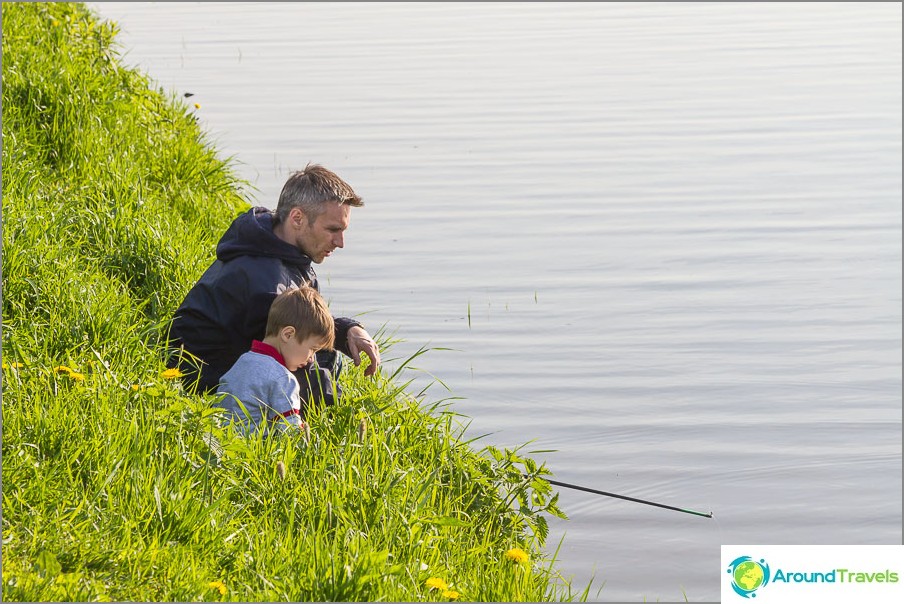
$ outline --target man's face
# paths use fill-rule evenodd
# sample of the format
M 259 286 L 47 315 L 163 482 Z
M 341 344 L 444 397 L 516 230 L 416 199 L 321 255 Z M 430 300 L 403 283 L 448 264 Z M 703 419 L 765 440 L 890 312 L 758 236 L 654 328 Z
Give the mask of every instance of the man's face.
M 324 209 L 311 225 L 307 218 L 302 212 L 296 225 L 296 244 L 303 253 L 312 259 L 314 263 L 318 264 L 331 254 L 334 249 L 344 247 L 344 231 L 349 227 L 351 206 L 337 203 L 327 203 Z

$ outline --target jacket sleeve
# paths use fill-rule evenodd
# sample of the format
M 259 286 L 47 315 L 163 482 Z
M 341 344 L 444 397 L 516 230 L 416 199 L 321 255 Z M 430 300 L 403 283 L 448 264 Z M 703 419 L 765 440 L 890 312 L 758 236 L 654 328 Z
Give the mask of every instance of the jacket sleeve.
M 348 346 L 348 332 L 351 327 L 356 326 L 364 327 L 361 323 L 353 319 L 345 317 L 335 317 L 334 320 L 335 329 L 334 333 L 335 337 L 335 348 L 347 356 L 351 357 L 351 353 Z

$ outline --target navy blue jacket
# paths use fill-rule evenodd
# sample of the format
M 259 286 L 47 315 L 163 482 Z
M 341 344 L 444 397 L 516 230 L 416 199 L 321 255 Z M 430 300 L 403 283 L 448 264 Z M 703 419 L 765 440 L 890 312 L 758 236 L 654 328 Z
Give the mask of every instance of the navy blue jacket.
M 251 345 L 253 340 L 263 340 L 270 306 L 275 297 L 285 290 L 307 285 L 320 290 L 311 260 L 296 247 L 274 236 L 272 226 L 273 214 L 265 207 L 254 207 L 235 219 L 217 245 L 216 254 L 217 258 L 188 293 L 175 314 L 169 332 L 169 345 L 174 348 L 180 347 L 203 362 L 198 383 L 198 392 L 210 392 L 216 389 L 219 379 Z M 349 356 L 347 335 L 350 328 L 361 323 L 349 318 L 334 318 L 336 348 Z M 195 366 L 198 362 L 183 358 L 170 361 L 170 366 L 178 366 L 186 375 L 183 382 L 192 386 L 198 377 Z

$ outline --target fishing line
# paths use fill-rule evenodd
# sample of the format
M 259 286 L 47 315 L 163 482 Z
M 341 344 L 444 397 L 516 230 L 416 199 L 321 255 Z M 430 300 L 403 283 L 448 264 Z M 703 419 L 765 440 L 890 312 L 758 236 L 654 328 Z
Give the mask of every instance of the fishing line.
M 713 512 L 702 512 L 655 502 L 647 500 L 621 495 L 581 486 L 562 482 L 545 478 L 542 479 L 553 485 L 600 495 L 634 502 L 657 507 L 708 518 L 714 518 Z

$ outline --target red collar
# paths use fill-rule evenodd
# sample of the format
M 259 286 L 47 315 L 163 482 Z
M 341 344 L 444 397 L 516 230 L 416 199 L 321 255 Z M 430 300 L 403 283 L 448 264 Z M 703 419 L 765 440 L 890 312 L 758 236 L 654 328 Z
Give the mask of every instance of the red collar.
M 253 340 L 251 348 L 251 351 L 257 353 L 269 356 L 275 359 L 282 365 L 286 367 L 285 359 L 276 348 L 271 345 L 258 340 Z

